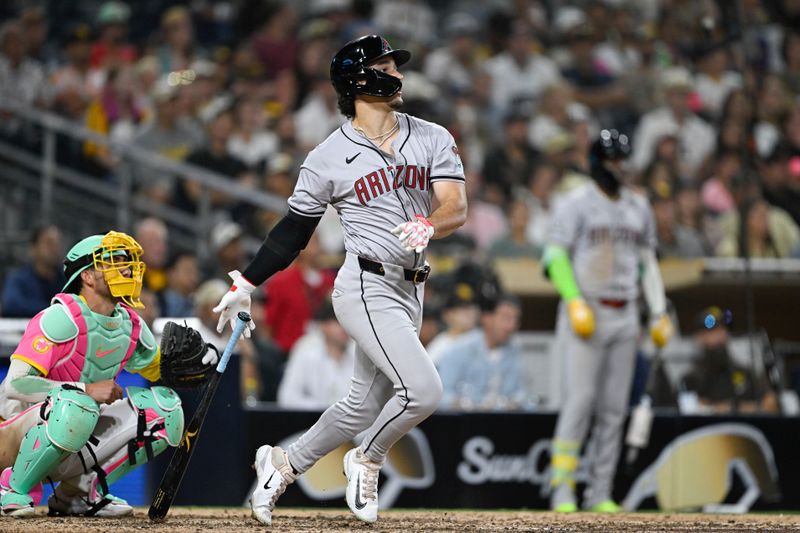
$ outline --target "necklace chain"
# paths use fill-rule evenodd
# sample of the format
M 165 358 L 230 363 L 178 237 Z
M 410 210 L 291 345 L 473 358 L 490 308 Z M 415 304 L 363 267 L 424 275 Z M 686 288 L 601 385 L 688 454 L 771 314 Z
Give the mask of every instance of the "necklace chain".
M 367 135 L 363 129 L 359 127 L 354 127 L 354 129 L 367 139 L 373 142 L 377 143 L 378 146 L 382 145 L 389 136 L 399 129 L 399 117 L 396 117 L 396 122 L 390 129 L 383 133 L 377 135 L 373 137 Z

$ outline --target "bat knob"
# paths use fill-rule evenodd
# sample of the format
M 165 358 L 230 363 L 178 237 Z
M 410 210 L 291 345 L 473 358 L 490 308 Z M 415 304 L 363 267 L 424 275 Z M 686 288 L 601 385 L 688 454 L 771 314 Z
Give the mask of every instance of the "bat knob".
M 240 311 L 237 315 L 238 319 L 241 320 L 246 323 L 251 321 L 252 320 L 250 314 L 244 311 Z

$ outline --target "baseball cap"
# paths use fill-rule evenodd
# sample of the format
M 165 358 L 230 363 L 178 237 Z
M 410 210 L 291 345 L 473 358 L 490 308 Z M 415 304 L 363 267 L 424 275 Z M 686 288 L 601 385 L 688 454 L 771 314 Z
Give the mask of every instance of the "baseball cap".
M 130 16 L 130 9 L 128 5 L 122 2 L 114 0 L 103 3 L 97 15 L 97 21 L 99 25 L 126 23 Z
M 476 295 L 474 289 L 470 284 L 464 282 L 460 282 L 455 285 L 443 304 L 443 309 L 449 309 L 474 305 L 476 305 Z
M 214 251 L 219 251 L 236 239 L 240 238 L 243 233 L 242 227 L 238 223 L 228 220 L 224 220 L 216 225 L 212 230 L 210 239 L 211 245 Z
M 672 67 L 665 70 L 661 73 L 660 80 L 661 87 L 665 89 L 690 89 L 693 84 L 693 79 L 691 73 L 685 67 Z

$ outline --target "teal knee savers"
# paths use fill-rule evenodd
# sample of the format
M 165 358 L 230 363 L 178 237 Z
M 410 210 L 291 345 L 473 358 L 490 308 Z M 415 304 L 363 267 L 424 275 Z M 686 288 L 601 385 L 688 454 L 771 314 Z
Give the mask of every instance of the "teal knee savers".
M 130 401 L 138 411 L 145 411 L 151 409 L 164 419 L 164 426 L 167 442 L 172 446 L 178 446 L 182 437 L 184 428 L 184 416 L 180 398 L 174 390 L 163 386 L 155 386 L 149 389 L 132 386 L 126 389 Z

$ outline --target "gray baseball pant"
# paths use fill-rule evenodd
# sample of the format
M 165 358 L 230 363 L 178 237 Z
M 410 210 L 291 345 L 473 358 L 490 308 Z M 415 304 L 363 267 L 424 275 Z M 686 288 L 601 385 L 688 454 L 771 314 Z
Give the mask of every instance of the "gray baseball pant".
M 402 267 L 384 263 L 385 276 L 360 270 L 357 256 L 348 253 L 336 279 L 332 299 L 337 319 L 357 344 L 355 368 L 348 395 L 327 409 L 313 426 L 287 449 L 290 462 L 298 472 L 306 471 L 325 455 L 367 429 L 361 448 L 370 461 L 382 462 L 392 445 L 436 410 L 441 400 L 442 385 L 435 367 L 419 339 L 418 332 L 421 325 L 424 284 L 405 281 Z

